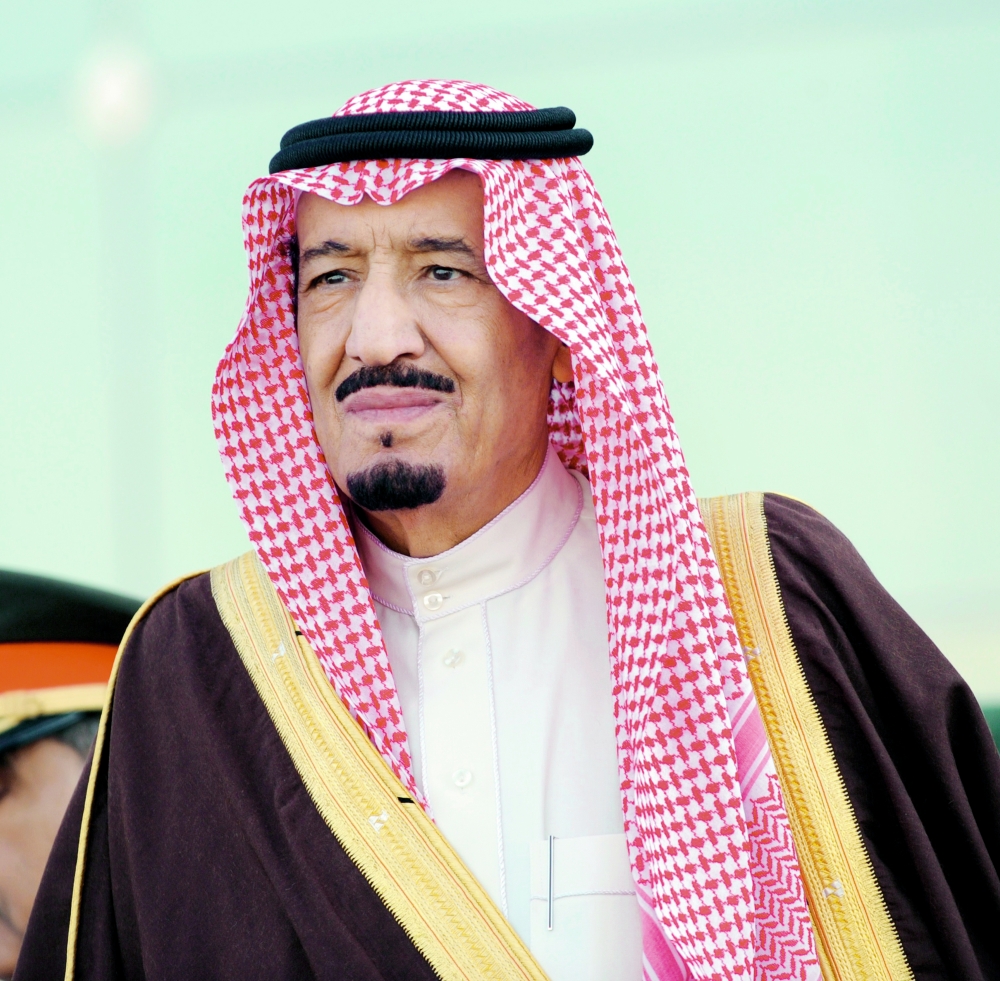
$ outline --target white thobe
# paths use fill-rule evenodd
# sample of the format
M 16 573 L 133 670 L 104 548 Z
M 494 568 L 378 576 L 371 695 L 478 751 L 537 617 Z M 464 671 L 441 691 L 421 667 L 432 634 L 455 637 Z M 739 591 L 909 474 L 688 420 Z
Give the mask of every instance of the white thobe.
M 374 600 L 401 704 L 415 775 L 437 824 L 554 981 L 637 981 L 642 975 L 641 926 L 624 837 L 615 735 L 602 558 L 589 485 L 583 476 L 566 470 L 551 447 L 538 477 L 523 495 L 480 531 L 454 548 L 431 558 L 414 559 L 388 550 L 352 515 L 355 537 Z

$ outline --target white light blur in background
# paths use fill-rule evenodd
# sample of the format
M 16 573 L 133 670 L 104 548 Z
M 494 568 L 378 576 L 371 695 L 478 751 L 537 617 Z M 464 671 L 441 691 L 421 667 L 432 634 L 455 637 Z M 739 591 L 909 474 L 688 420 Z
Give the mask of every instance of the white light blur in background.
M 151 68 L 148 60 L 139 50 L 124 44 L 99 46 L 83 60 L 75 91 L 76 110 L 82 127 L 87 136 L 105 146 L 123 146 L 140 135 L 149 123 L 153 106 L 153 89 Z

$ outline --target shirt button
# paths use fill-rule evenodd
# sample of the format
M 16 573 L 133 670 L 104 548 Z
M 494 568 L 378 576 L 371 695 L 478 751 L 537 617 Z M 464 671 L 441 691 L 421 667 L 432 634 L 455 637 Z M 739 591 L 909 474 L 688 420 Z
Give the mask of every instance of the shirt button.
M 458 769 L 452 775 L 452 779 L 455 786 L 461 789 L 463 789 L 470 785 L 473 779 L 473 775 L 469 769 Z
M 460 650 L 452 649 L 442 658 L 444 666 L 451 668 L 457 667 L 464 659 L 464 654 Z
M 437 579 L 439 574 L 433 569 L 426 568 L 418 571 L 417 579 L 420 585 L 425 586 L 431 586 Z
M 438 611 L 443 605 L 445 598 L 440 592 L 433 592 L 424 596 L 422 601 L 425 607 L 430 611 Z

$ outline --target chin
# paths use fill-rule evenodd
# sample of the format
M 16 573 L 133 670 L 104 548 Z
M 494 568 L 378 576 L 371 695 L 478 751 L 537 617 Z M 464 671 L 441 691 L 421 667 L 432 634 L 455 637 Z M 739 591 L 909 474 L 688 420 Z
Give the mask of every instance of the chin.
M 411 510 L 433 504 L 440 500 L 447 486 L 445 468 L 438 463 L 408 460 L 387 452 L 346 474 L 346 488 L 352 501 L 364 510 L 377 512 Z

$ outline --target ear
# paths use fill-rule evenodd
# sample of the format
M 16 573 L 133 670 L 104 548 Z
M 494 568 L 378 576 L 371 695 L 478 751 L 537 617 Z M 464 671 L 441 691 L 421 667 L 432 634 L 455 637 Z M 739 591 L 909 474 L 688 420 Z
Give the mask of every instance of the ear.
M 552 374 L 554 379 L 561 383 L 573 382 L 572 358 L 569 348 L 564 344 L 560 343 L 552 367 Z

